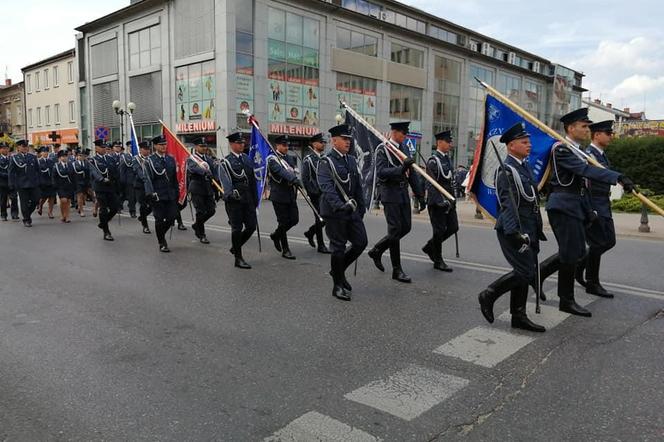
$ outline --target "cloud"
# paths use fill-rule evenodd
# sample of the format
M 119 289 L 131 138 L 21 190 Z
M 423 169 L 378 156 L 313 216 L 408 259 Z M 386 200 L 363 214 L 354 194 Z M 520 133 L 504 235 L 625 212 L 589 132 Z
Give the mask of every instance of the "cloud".
M 620 95 L 627 96 L 641 95 L 656 91 L 661 88 L 664 88 L 664 76 L 656 77 L 651 77 L 644 75 L 633 75 L 627 78 L 626 78 L 613 88 L 611 92 L 613 95 L 620 96 Z

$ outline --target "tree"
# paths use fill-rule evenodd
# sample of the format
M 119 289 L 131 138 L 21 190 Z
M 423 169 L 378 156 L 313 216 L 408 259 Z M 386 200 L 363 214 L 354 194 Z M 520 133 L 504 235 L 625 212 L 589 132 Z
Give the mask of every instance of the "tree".
M 611 168 L 628 176 L 641 187 L 649 189 L 656 194 L 664 194 L 664 137 L 651 136 L 636 138 L 617 138 L 613 140 L 607 149 L 607 156 L 611 164 Z

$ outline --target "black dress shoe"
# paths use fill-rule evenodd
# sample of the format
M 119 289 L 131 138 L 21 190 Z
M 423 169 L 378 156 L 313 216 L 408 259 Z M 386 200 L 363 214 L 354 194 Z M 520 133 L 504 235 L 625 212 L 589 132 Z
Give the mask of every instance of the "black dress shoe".
M 561 299 L 559 305 L 559 310 L 570 314 L 580 316 L 587 317 L 591 317 L 592 313 L 588 310 L 582 307 L 572 300 L 565 300 Z
M 1 218 L 3 222 L 6 222 L 8 220 L 7 217 L 8 216 L 2 216 Z
M 199 240 L 202 244 L 210 244 L 210 242 L 205 235 L 204 235 L 200 237 Z
M 252 267 L 241 258 L 236 258 L 235 261 L 235 267 L 242 269 L 251 269 Z
M 381 260 L 382 255 L 373 249 L 368 252 L 369 257 L 373 260 L 375 267 L 382 272 L 386 271 L 385 270 Z
M 315 248 L 316 246 L 316 244 L 314 240 L 315 233 L 309 230 L 310 231 L 306 231 L 304 234 L 307 239 L 310 246 Z
M 296 258 L 291 252 L 290 250 L 284 250 L 282 253 L 282 257 L 286 259 L 293 260 L 297 259 Z
M 166 243 L 164 243 L 159 246 L 159 248 L 160 252 L 164 253 L 168 253 L 171 251 Z
M 235 250 L 232 246 L 230 250 L 229 248 L 229 251 L 231 255 L 235 255 Z
M 478 295 L 478 300 L 480 305 L 482 314 L 489 323 L 493 323 L 494 321 L 493 307 L 493 303 L 490 298 L 491 292 L 487 289 L 483 291 Z
M 334 297 L 343 301 L 351 301 L 351 296 L 342 286 L 336 285 L 335 285 L 332 293 Z
M 12 219 L 11 217 L 12 221 L 18 221 L 19 219 L 19 217 L 12 217 Z
M 431 261 L 435 263 L 437 261 L 433 251 L 432 245 L 429 241 L 422 247 L 422 251 L 429 257 Z
M 341 284 L 346 291 L 352 292 L 352 287 L 348 281 L 344 276 Z M 334 277 L 331 270 L 329 273 L 333 278 L 335 278 Z
M 27 222 L 29 221 L 23 221 L 24 228 L 25 227 L 31 227 L 31 225 Z
M 446 272 L 453 272 L 453 269 L 447 265 L 444 261 L 437 261 L 439 262 L 434 262 L 434 266 L 433 264 L 434 269 L 435 269 Z
M 591 294 L 605 298 L 614 298 L 614 295 L 610 293 L 599 283 L 592 282 L 588 281 L 586 287 L 586 293 Z
M 280 252 L 282 251 L 281 243 L 280 238 L 274 235 L 274 233 L 272 233 L 271 235 L 270 233 L 270 238 L 273 242 L 276 250 Z
M 399 268 L 395 269 L 394 268 L 392 275 L 392 279 L 396 280 L 403 283 L 411 283 L 411 278 L 403 272 L 403 270 Z
M 318 246 L 317 251 L 318 253 L 325 254 L 329 254 L 331 253 L 327 246 L 323 244 L 322 244 Z
M 109 233 L 104 233 L 103 238 L 106 241 L 114 241 L 114 240 L 113 236 Z
M 184 231 L 188 230 L 187 229 L 183 224 L 179 224 L 177 228 L 177 230 Z
M 145 226 L 144 228 L 143 226 L 142 232 L 145 234 L 151 234 L 151 229 L 150 231 L 149 227 Z
M 526 316 L 522 316 L 512 315 L 511 322 L 511 327 L 514 328 L 525 330 L 533 332 L 539 332 L 541 333 L 547 331 L 544 327 L 534 323 Z

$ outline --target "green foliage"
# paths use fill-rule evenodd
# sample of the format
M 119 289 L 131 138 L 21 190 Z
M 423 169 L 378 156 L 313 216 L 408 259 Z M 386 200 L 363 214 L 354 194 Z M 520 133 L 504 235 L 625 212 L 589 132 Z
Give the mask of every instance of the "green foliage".
M 1 137 L 0 138 L 0 142 L 7 143 L 10 147 L 14 147 L 15 145 L 14 140 L 6 134 Z
M 642 204 L 640 200 L 631 194 L 627 194 L 620 199 L 621 200 L 612 201 L 612 210 L 618 212 L 639 213 L 641 212 Z M 661 208 L 664 208 L 664 195 L 648 195 L 648 198 Z M 648 209 L 650 213 L 653 210 Z M 646 192 L 643 194 L 646 195 Z
M 664 137 L 651 136 L 636 138 L 617 138 L 613 140 L 607 149 L 607 155 L 611 164 L 611 168 L 624 174 L 631 178 L 638 186 L 651 189 L 656 194 L 664 194 Z

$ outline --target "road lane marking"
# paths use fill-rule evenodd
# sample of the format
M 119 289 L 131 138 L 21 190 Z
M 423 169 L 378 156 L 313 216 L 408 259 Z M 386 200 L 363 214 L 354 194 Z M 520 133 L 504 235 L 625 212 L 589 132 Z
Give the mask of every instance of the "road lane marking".
M 507 332 L 502 330 L 481 326 L 472 329 L 461 335 L 456 337 L 434 350 L 435 353 L 459 359 L 488 368 L 492 368 L 536 339 L 529 336 Z
M 285 427 L 275 433 L 271 436 L 264 439 L 265 442 L 309 442 L 313 441 L 328 442 L 377 442 L 383 440 L 361 430 L 314 411 L 311 411 L 294 420 Z
M 453 395 L 468 385 L 469 381 L 459 377 L 445 374 L 428 368 L 412 365 L 385 379 L 372 382 L 344 396 L 347 399 L 372 407 L 408 421 L 412 420 Z

